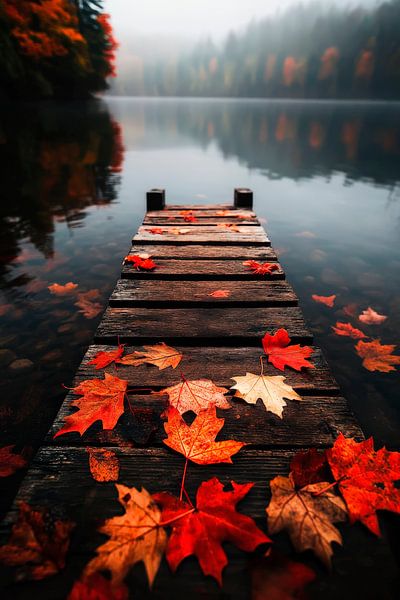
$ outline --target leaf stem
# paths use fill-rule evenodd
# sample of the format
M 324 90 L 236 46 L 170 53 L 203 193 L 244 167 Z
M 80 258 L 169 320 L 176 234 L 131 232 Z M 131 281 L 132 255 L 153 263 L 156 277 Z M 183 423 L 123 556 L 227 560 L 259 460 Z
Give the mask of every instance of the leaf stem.
M 184 468 L 182 480 L 181 482 L 180 497 L 179 496 L 180 501 L 182 500 L 184 489 L 185 489 L 184 486 L 187 470 L 188 464 L 188 458 L 186 458 Z
M 264 357 L 260 356 L 260 360 L 261 372 L 261 376 L 263 376 L 263 363 L 262 358 Z
M 159 527 L 167 526 L 173 523 L 187 515 L 192 513 L 196 510 L 194 506 L 192 508 L 185 512 L 180 514 L 173 518 L 166 521 L 162 521 L 157 524 L 158 528 Z
M 321 490 L 312 494 L 315 497 L 317 497 L 328 491 L 334 487 L 341 481 L 346 477 L 344 476 L 342 476 L 342 477 L 335 481 L 331 483 Z

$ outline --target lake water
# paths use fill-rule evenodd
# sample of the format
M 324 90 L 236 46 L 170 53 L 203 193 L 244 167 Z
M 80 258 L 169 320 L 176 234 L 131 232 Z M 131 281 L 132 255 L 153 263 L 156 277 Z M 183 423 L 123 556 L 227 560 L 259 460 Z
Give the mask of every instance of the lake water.
M 130 246 L 130 240 L 145 212 L 145 190 L 164 186 L 170 203 L 230 202 L 234 187 L 245 186 L 254 189 L 256 213 L 266 221 L 266 227 L 290 281 L 298 295 L 308 323 L 365 432 L 390 447 L 400 447 L 399 369 L 391 373 L 368 372 L 354 351 L 355 340 L 334 335 L 330 327 L 338 321 L 349 322 L 386 344 L 400 344 L 400 104 L 334 103 L 240 100 L 144 99 L 110 98 L 85 104 L 59 105 L 45 104 L 2 110 L 0 126 L 1 201 L 0 234 L 0 315 L 2 324 L 0 336 L 0 411 L 1 443 L 36 448 L 43 438 L 65 394 L 62 384 L 69 384 L 100 319 L 99 305 L 104 306 L 119 274 L 121 261 Z M 77 283 L 80 294 L 92 290 L 94 309 L 86 317 L 76 305 L 77 295 L 60 296 L 49 293 L 49 284 Z M 364 326 L 356 316 L 369 306 L 388 317 L 382 325 Z M 338 295 L 332 310 L 311 300 L 311 294 Z M 1 483 L 5 505 L 19 480 L 17 475 Z M 355 317 L 345 316 L 343 307 L 353 305 Z

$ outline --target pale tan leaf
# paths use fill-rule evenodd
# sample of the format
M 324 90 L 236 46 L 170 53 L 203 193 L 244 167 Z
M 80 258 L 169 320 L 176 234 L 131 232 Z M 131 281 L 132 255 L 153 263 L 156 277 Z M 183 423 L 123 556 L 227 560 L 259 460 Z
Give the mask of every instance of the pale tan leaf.
M 258 375 L 247 372 L 245 376 L 236 376 L 231 378 L 237 382 L 231 389 L 236 390 L 235 396 L 241 398 L 250 404 L 256 404 L 258 399 L 262 400 L 266 410 L 271 412 L 282 418 L 283 408 L 287 405 L 283 398 L 300 401 L 303 399 L 294 391 L 292 387 L 284 383 L 286 377 L 280 376 L 266 376 L 262 374 Z

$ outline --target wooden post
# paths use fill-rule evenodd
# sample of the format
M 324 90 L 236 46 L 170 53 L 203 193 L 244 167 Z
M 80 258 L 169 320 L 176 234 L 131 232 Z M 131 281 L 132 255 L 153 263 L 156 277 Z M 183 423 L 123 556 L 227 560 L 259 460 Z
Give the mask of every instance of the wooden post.
M 154 211 L 163 210 L 165 207 L 165 189 L 152 189 L 147 192 L 146 196 L 147 204 L 147 211 Z
M 253 191 L 248 188 L 235 188 L 234 193 L 234 206 L 237 208 L 246 208 L 251 209 L 253 206 Z

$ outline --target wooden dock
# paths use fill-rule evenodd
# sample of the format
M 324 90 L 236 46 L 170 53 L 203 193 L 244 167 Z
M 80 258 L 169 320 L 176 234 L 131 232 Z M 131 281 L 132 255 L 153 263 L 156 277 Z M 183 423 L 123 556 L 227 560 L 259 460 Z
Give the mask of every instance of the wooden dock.
M 24 500 L 34 507 L 48 507 L 53 514 L 66 516 L 76 523 L 65 570 L 43 581 L 8 584 L 5 597 L 24 600 L 36 596 L 42 600 L 63 600 L 98 546 L 106 539 L 97 532 L 102 520 L 121 514 L 114 483 L 97 483 L 89 473 L 87 448 L 107 448 L 116 452 L 120 463 L 119 483 L 140 489 L 143 485 L 151 494 L 163 490 L 178 494 L 182 473 L 182 457 L 167 448 L 162 441 L 165 436 L 161 414 L 167 404 L 150 393 L 180 382 L 180 370 L 187 379 L 210 378 L 217 386 L 232 387 L 232 376 L 259 371 L 262 335 L 284 327 L 294 343 L 313 345 L 313 337 L 304 321 L 297 297 L 290 285 L 264 230 L 252 209 L 252 192 L 239 188 L 232 205 L 165 206 L 163 190 L 152 190 L 148 195 L 148 213 L 133 240 L 131 254 L 149 254 L 158 266 L 153 272 L 138 271 L 125 264 L 98 329 L 77 373 L 74 385 L 85 379 L 102 378 L 104 373 L 88 363 L 100 350 L 113 350 L 118 342 L 126 344 L 126 354 L 141 349 L 143 345 L 164 341 L 182 351 L 184 358 L 178 369 L 159 370 L 149 365 L 117 367 L 113 363 L 104 371 L 128 380 L 128 396 L 134 413 L 126 410 L 114 429 L 105 431 L 97 423 L 82 436 L 76 433 L 53 437 L 73 410 L 70 405 L 77 395 L 68 393 L 52 428 L 33 462 L 1 531 L 3 544 L 16 517 L 18 501 Z M 231 410 L 225 412 L 224 438 L 245 441 L 248 445 L 234 457 L 232 465 L 221 464 L 205 466 L 190 465 L 186 489 L 192 498 L 200 482 L 216 476 L 225 482 L 255 482 L 255 486 L 240 506 L 241 511 L 253 517 L 262 530 L 267 532 L 265 510 L 270 495 L 268 482 L 278 474 L 287 475 L 291 458 L 297 449 L 324 448 L 332 445 L 339 433 L 362 440 L 363 435 L 336 383 L 320 349 L 313 346 L 314 369 L 276 371 L 271 364 L 267 374 L 285 375 L 287 384 L 302 396 L 303 402 L 288 402 L 283 420 L 265 410 L 260 401 L 256 406 L 233 400 Z M 318 573 L 317 582 L 311 585 L 312 598 L 345 599 L 360 595 L 363 599 L 390 598 L 393 561 L 385 543 L 372 537 L 365 529 L 357 525 L 345 533 L 344 547 L 335 546 L 333 575 L 319 565 L 310 553 L 295 556 L 286 534 L 276 536 L 276 545 L 290 556 L 311 565 Z M 238 599 L 251 598 L 249 556 L 227 544 L 229 563 L 223 574 L 223 587 L 202 574 L 194 557 L 187 559 L 173 576 L 164 560 L 150 592 L 142 564 L 135 565 L 126 581 L 133 599 Z M 244 266 L 243 261 L 277 262 L 278 269 L 266 277 L 257 276 Z M 182 210 L 192 210 L 196 222 L 186 222 Z M 230 294 L 220 298 L 209 295 L 216 290 L 226 290 Z M 381 578 L 375 578 L 381 568 Z

